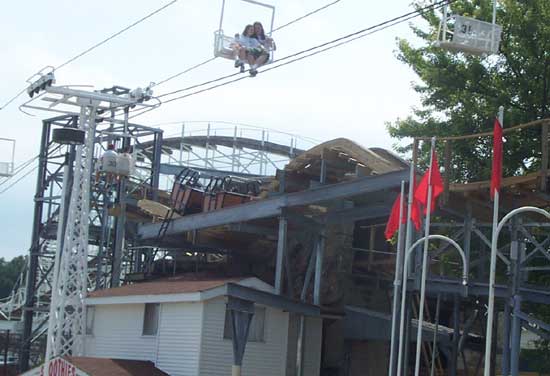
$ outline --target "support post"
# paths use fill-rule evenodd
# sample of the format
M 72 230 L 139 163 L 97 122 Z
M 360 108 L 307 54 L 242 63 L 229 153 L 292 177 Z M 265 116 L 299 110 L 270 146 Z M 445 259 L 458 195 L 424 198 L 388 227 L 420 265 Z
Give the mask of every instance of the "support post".
M 452 152 L 451 143 L 450 139 L 445 141 L 444 155 L 445 159 L 444 160 L 444 187 L 443 200 L 446 205 L 449 201 L 450 195 L 450 190 L 449 190 L 451 178 L 451 164 Z
M 284 261 L 287 239 L 287 228 L 288 220 L 284 215 L 279 218 L 279 229 L 278 233 L 277 254 L 276 258 L 275 281 L 275 293 L 281 296 L 282 292 L 283 266 Z
M 296 371 L 296 376 L 303 376 L 304 361 L 303 356 L 304 358 L 304 348 L 305 326 L 305 315 L 300 315 L 300 319 L 298 336 L 297 345 Z
M 409 375 L 409 363 L 411 343 L 412 325 L 412 310 L 411 303 L 414 295 L 410 292 L 405 292 L 407 296 L 406 295 L 405 316 L 405 329 L 404 338 L 401 339 L 404 341 L 403 370 L 401 374 L 398 373 L 398 376 L 405 376 Z
M 453 315 L 453 332 L 454 330 L 452 341 L 452 352 L 450 365 L 450 369 L 449 376 L 457 376 L 458 354 L 458 347 L 460 335 L 460 330 L 459 323 L 460 325 L 459 314 L 460 313 L 459 306 L 460 302 L 459 301 L 459 297 L 456 293 L 454 296 Z
M 516 216 L 515 218 L 512 218 L 511 237 L 510 259 L 511 263 L 511 278 L 512 284 L 511 288 L 513 308 L 513 313 L 511 323 L 511 335 L 510 374 L 513 376 L 519 376 L 519 361 L 521 337 L 521 320 L 520 316 L 521 312 L 521 296 L 519 290 L 520 285 L 521 263 L 521 259 L 520 246 L 518 238 L 518 220 Z
M 304 302 L 305 302 L 307 293 L 312 275 L 314 270 L 316 259 L 316 244 L 314 244 L 311 253 L 306 272 L 306 275 L 305 275 L 303 288 L 300 296 L 300 300 Z
M 325 243 L 324 234 L 320 234 L 317 240 L 316 255 L 315 279 L 314 282 L 314 305 L 321 305 L 321 286 L 323 266 L 324 251 Z
M 321 160 L 320 175 L 320 182 L 321 184 L 325 184 L 326 182 L 327 169 L 326 162 L 326 161 L 323 156 Z
M 511 327 L 510 312 L 510 303 L 507 298 L 504 305 L 503 330 L 503 339 L 502 362 L 502 376 L 509 376 L 510 364 L 510 331 Z
M 254 303 L 246 300 L 230 297 L 228 299 L 227 308 L 229 312 L 232 325 L 233 362 L 232 367 L 232 376 L 241 376 L 242 359 L 243 360 L 249 332 L 250 325 L 255 311 Z
M 548 182 L 547 180 L 548 176 L 549 158 L 549 123 L 544 123 L 541 128 L 541 178 L 540 187 L 542 192 L 546 192 L 548 187 L 547 186 Z
M 154 151 L 152 163 L 151 177 L 152 197 L 152 201 L 158 201 L 158 191 L 160 180 L 160 170 L 162 151 L 163 135 L 162 131 L 160 131 L 155 133 L 154 138 Z
M 7 376 L 8 374 L 7 361 L 9 349 L 10 337 L 10 330 L 7 330 L 6 333 L 5 343 L 4 354 L 4 375 Z
M 43 206 L 42 195 L 45 188 L 45 180 L 51 124 L 45 121 L 43 123 L 40 147 L 38 170 L 36 188 L 34 198 L 34 208 L 32 237 L 27 270 L 27 278 L 25 292 L 25 303 L 23 313 L 23 328 L 21 345 L 19 357 L 19 368 L 20 372 L 26 372 L 29 368 L 29 362 L 33 320 L 33 315 L 35 288 L 40 249 L 40 235 Z
M 397 362 L 397 355 L 399 339 L 399 333 L 400 305 L 399 307 L 402 286 L 404 254 L 404 230 L 405 226 L 403 224 L 404 214 L 403 209 L 405 197 L 404 193 L 405 187 L 405 182 L 401 181 L 401 196 L 399 222 L 399 229 L 397 247 L 396 263 L 394 281 L 394 290 L 392 310 L 392 320 L 390 344 L 390 352 L 389 375 L 394 376 L 396 372 Z M 371 243 L 371 251 L 375 248 Z
M 125 241 L 126 213 L 126 178 L 121 176 L 117 191 L 117 198 L 119 207 L 119 211 L 115 223 L 115 239 L 113 249 L 113 255 L 111 279 L 111 287 L 116 287 L 120 286 L 121 269 L 123 253 L 123 249 Z M 129 112 L 129 107 L 124 107 L 124 133 L 127 133 L 128 118 Z M 123 148 L 130 146 L 130 141 L 128 137 L 123 137 Z
M 522 299 L 521 295 L 518 294 L 513 297 L 513 313 L 511 329 L 511 344 L 510 365 L 511 363 L 510 372 L 511 376 L 518 376 L 519 374 L 520 342 L 521 344 L 521 320 L 519 316 L 521 312 L 521 303 Z

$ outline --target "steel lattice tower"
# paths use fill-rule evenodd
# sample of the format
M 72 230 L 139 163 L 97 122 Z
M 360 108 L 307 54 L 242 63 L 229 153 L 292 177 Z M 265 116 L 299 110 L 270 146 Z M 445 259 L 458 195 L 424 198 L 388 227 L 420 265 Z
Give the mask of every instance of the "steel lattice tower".
M 82 105 L 79 120 L 79 129 L 85 132 L 85 144 L 77 146 L 74 173 L 74 179 L 69 204 L 66 226 L 59 226 L 58 239 L 62 238 L 63 242 L 58 242 L 58 251 L 55 258 L 55 269 L 51 300 L 46 353 L 46 365 L 51 358 L 68 354 L 81 355 L 83 350 L 83 340 L 86 322 L 84 300 L 87 289 L 87 281 L 88 237 L 90 181 L 92 166 L 95 124 L 95 115 L 98 102 L 91 100 L 87 103 Z

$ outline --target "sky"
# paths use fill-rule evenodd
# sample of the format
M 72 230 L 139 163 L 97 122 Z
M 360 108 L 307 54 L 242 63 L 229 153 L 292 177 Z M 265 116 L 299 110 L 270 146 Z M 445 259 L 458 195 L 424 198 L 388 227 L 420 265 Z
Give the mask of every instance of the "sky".
M 342 137 L 351 139 L 365 146 L 391 148 L 395 142 L 387 133 L 385 123 L 407 116 L 420 101 L 411 84 L 417 80 L 412 70 L 396 59 L 396 38 L 415 40 L 407 22 L 338 48 L 234 84 L 164 105 L 158 109 L 133 120 L 144 125 L 201 120 L 216 120 L 248 124 L 309 137 L 321 141 Z M 132 88 L 161 80 L 212 57 L 214 33 L 220 22 L 222 0 L 180 0 L 172 6 L 56 72 L 57 85 L 93 85 L 95 89 L 119 85 Z M 72 0 L 24 0 L 7 3 L 0 15 L 0 51 L 3 83 L 0 98 L 2 104 L 26 86 L 26 79 L 46 65 L 56 66 L 169 1 L 119 0 L 76 1 Z M 272 34 L 278 46 L 275 57 L 282 57 L 411 11 L 410 0 L 393 0 L 379 3 L 361 0 L 341 0 L 336 5 Z M 36 173 L 32 173 L 8 191 L 0 194 L 0 255 L 7 259 L 29 252 Z M 38 154 L 41 120 L 57 114 L 37 111 L 33 118 L 22 113 L 17 109 L 27 98 L 22 96 L 8 107 L 0 111 L 0 137 L 16 139 L 15 164 L 19 164 Z M 271 18 L 268 10 L 236 0 L 227 0 L 223 28 L 229 36 L 242 31 L 245 24 L 259 20 L 267 27 Z M 217 59 L 209 64 L 155 88 L 155 94 L 160 94 L 235 72 L 231 60 Z M 275 6 L 275 28 L 331 1 L 311 0 L 264 0 Z

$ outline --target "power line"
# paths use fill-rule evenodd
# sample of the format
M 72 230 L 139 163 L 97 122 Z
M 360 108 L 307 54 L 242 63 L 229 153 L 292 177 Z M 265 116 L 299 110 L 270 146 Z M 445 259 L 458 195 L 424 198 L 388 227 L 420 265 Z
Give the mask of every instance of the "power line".
M 440 0 L 440 1 L 393 18 L 380 23 L 360 30 L 335 39 L 295 53 L 276 60 L 272 64 L 278 63 L 290 59 L 290 61 L 263 69 L 258 73 L 263 73 L 293 63 L 354 41 L 417 17 L 425 13 L 426 11 L 436 9 L 446 4 L 451 4 L 457 0 Z M 218 88 L 251 77 L 247 76 L 241 77 L 199 90 L 193 92 L 185 95 L 163 101 L 165 104 Z M 214 79 L 160 95 L 159 98 L 187 91 L 214 83 L 239 75 L 241 73 L 235 73 Z M 132 117 L 135 117 L 151 110 L 146 110 Z
M 120 35 L 164 10 L 180 0 L 173 0 L 161 7 L 153 11 L 117 32 L 90 47 L 69 59 L 63 63 L 54 68 L 54 71 L 62 68 L 73 62 L 79 58 L 85 55 L 104 44 L 115 38 Z M 18 93 L 3 105 L 0 110 L 2 110 L 16 99 L 22 94 L 26 91 L 26 87 Z

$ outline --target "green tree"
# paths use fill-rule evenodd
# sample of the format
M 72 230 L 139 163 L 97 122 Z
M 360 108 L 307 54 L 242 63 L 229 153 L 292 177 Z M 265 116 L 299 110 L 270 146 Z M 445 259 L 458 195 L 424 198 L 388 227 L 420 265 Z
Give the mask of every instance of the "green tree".
M 398 59 L 411 67 L 418 76 L 419 82 L 414 85 L 414 90 L 421 95 L 421 105 L 413 110 L 410 116 L 388 124 L 389 133 L 398 140 L 408 137 L 421 136 L 447 136 L 477 133 L 492 130 L 493 120 L 500 104 L 505 107 L 505 126 L 520 124 L 550 116 L 550 0 L 499 0 L 497 22 L 503 29 L 500 54 L 487 57 L 477 57 L 447 51 L 435 45 L 441 10 L 437 10 L 424 14 L 422 26 L 412 26 L 412 30 L 421 41 L 420 45 L 403 39 L 398 40 Z M 460 181 L 488 179 L 490 172 L 491 138 L 453 142 L 453 177 Z M 540 162 L 540 128 L 534 128 L 506 137 L 504 176 L 509 176 L 524 173 L 537 168 Z M 452 13 L 471 17 L 490 22 L 492 17 L 492 0 L 456 0 L 450 5 Z M 425 2 L 417 2 L 415 6 L 420 7 L 429 4 Z M 408 151 L 410 146 L 397 148 L 402 152 Z M 421 156 L 426 159 L 426 145 Z
M 11 293 L 12 289 L 18 278 L 20 273 L 23 268 L 25 264 L 25 258 L 22 256 L 18 256 L 9 261 L 5 261 L 5 258 L 0 258 L 0 299 L 6 297 Z
M 505 127 L 550 117 L 550 0 L 499 0 L 497 23 L 502 26 L 503 31 L 499 54 L 487 57 L 478 57 L 446 51 L 435 45 L 440 17 L 440 11 L 434 11 L 424 14 L 422 26 L 416 25 L 412 26 L 413 31 L 420 41 L 420 45 L 404 39 L 398 39 L 398 59 L 412 68 L 419 78 L 413 88 L 421 97 L 421 106 L 413 109 L 411 115 L 388 124 L 388 129 L 392 137 L 401 140 L 408 137 L 445 136 L 463 135 L 491 131 L 497 110 L 500 105 L 505 106 Z M 453 142 L 452 160 L 454 179 L 461 181 L 489 179 L 492 148 L 492 138 L 477 138 L 467 141 Z M 504 176 L 511 176 L 538 169 L 540 165 L 540 128 L 530 128 L 506 136 L 504 163 Z M 492 0 L 458 0 L 451 3 L 452 13 L 471 17 L 490 22 L 492 17 Z M 531 354 L 539 371 L 545 374 L 550 371 L 550 341 L 542 340 L 538 344 L 538 349 Z M 534 313 L 542 320 L 550 323 L 550 307 L 540 305 L 530 305 Z M 531 283 L 550 286 L 550 276 L 533 274 L 530 278 Z M 421 151 L 420 162 L 425 164 L 429 147 L 427 142 Z M 401 152 L 410 151 L 410 146 L 396 147 Z M 418 9 L 429 2 L 415 2 Z

